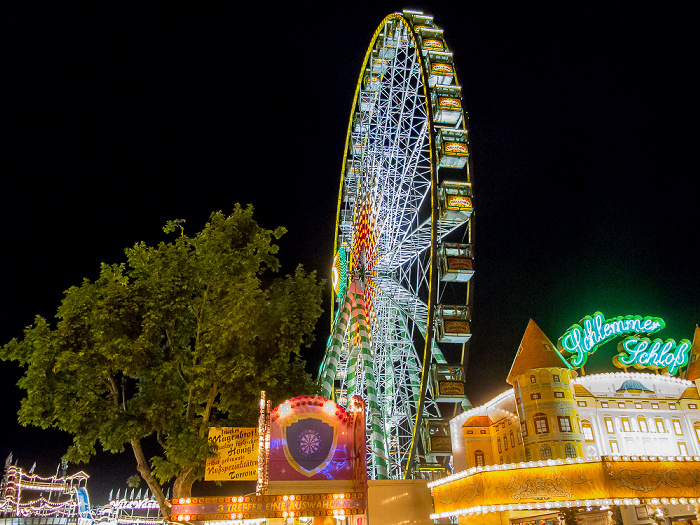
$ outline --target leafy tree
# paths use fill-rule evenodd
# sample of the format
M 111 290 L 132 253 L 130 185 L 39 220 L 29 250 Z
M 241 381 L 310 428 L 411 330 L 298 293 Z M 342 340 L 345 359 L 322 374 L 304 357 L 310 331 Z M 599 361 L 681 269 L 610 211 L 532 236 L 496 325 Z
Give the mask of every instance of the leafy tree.
M 156 497 L 164 516 L 170 515 L 161 484 L 174 479 L 174 497 L 190 496 L 193 482 L 203 477 L 205 460 L 211 451 L 207 442 L 208 426 L 257 425 L 259 391 L 264 389 L 274 401 L 314 390 L 313 384 L 298 356 L 300 346 L 312 344 L 314 326 L 321 312 L 321 287 L 314 272 L 307 273 L 301 268 L 283 278 L 267 278 L 266 271 L 278 271 L 276 240 L 285 232 L 284 227 L 266 231 L 255 222 L 251 206 L 244 210 L 238 204 L 230 215 L 214 212 L 203 230 L 192 237 L 186 236 L 181 222 L 171 221 L 163 230 L 178 233 L 174 241 L 153 246 L 140 243 L 126 250 L 127 264 L 102 264 L 99 278 L 68 289 L 58 311 L 55 329 L 40 315 L 25 331 L 22 340 L 14 339 L 0 350 L 1 359 L 18 361 L 25 371 L 18 385 L 27 392 L 18 415 L 20 424 L 57 428 L 71 433 L 74 441 L 64 458 L 76 462 L 86 461 L 96 452 L 96 442 L 109 452 L 120 452 L 129 445 L 135 454 L 138 471 Z M 142 446 L 143 440 L 154 435 L 163 451 L 148 460 Z

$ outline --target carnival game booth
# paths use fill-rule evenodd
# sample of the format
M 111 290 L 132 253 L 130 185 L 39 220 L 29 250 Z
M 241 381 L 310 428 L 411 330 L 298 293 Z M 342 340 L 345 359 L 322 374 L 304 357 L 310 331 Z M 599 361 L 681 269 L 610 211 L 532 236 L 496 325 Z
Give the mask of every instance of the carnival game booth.
M 449 422 L 456 474 L 430 483 L 435 511 L 430 517 L 445 523 L 487 524 L 578 525 L 698 525 L 700 489 L 700 400 L 700 329 L 696 328 L 693 342 L 653 339 L 646 337 L 664 328 L 662 319 L 637 316 L 608 319 L 598 312 L 575 325 L 554 345 L 533 321 L 529 322 L 506 381 L 513 387 L 484 404 L 460 414 Z M 589 355 L 614 338 L 622 338 L 612 362 L 625 371 L 586 375 L 583 367 Z
M 218 457 L 207 461 L 207 480 L 236 480 L 257 479 L 256 494 L 227 497 L 197 497 L 172 499 L 171 521 L 178 523 L 201 523 L 206 521 L 286 525 L 356 525 L 404 523 L 432 523 L 430 494 L 425 480 L 388 480 L 368 482 L 366 460 L 365 404 L 361 397 L 354 395 L 346 409 L 325 397 L 309 395 L 292 398 L 272 409 L 262 395 L 259 429 L 228 428 L 210 429 L 210 440 L 218 445 Z M 250 457 L 256 456 L 256 467 L 251 470 Z

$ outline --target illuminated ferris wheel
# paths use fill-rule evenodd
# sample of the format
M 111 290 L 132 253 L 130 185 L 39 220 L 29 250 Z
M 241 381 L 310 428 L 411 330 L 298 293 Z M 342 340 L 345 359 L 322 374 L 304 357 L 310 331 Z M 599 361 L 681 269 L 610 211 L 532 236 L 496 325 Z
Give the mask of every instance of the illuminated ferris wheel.
M 414 477 L 417 470 L 444 469 L 451 452 L 447 419 L 453 415 L 456 403 L 466 402 L 463 379 L 465 345 L 470 337 L 470 279 L 474 271 L 471 235 L 472 198 L 467 125 L 451 53 L 432 17 L 419 12 L 406 11 L 387 16 L 374 34 L 364 59 L 351 111 L 342 170 L 337 217 L 333 277 L 335 296 L 332 331 L 320 373 L 322 394 L 344 404 L 355 394 L 364 396 L 368 409 L 368 468 L 371 479 Z

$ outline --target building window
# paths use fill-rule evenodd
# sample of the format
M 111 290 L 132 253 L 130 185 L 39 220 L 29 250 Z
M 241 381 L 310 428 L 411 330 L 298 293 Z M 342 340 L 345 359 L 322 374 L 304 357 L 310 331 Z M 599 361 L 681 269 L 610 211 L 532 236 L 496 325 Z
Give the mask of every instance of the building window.
M 608 408 L 608 402 L 606 401 L 602 401 L 601 403 L 601 407 L 604 408 Z
M 561 433 L 562 432 L 572 432 L 571 422 L 569 416 L 558 416 L 558 420 Z
M 531 452 L 529 448 L 525 448 L 525 460 L 529 462 L 530 460 L 531 462 Z
M 659 409 L 659 404 L 657 403 L 652 402 L 651 405 L 652 409 Z
M 547 418 L 544 414 L 534 416 L 535 432 L 537 434 L 542 434 L 550 432 L 548 426 Z
M 660 417 L 655 419 L 656 428 L 657 432 L 661 433 L 665 433 L 666 431 L 663 421 Z
M 473 435 L 473 431 L 471 430 L 467 430 L 467 434 L 471 435 L 472 433 Z
M 630 418 L 624 417 L 622 418 L 621 419 L 622 427 L 623 431 L 628 432 L 632 431 L 631 430 L 631 427 L 629 419 Z
M 570 443 L 566 443 L 565 448 L 565 454 L 567 458 L 575 458 L 576 456 L 576 451 L 574 445 Z
M 564 398 L 564 394 L 563 392 L 555 391 L 554 393 L 554 397 L 557 398 Z
M 618 404 L 618 408 L 620 408 L 624 409 L 626 406 L 624 402 L 619 402 Z
M 476 452 L 475 450 L 475 465 L 478 466 L 484 466 L 484 454 L 481 450 L 477 450 Z
M 552 378 L 553 382 L 560 382 L 560 378 L 558 374 L 553 374 Z
M 499 453 L 503 452 L 502 451 L 502 447 L 500 437 L 498 437 L 497 440 L 497 448 Z
M 526 423 L 522 421 L 521 425 L 521 429 L 522 437 L 526 437 L 528 436 L 527 427 Z
M 677 407 L 675 403 L 669 403 L 669 409 L 672 410 L 676 410 Z
M 582 431 L 585 441 L 595 441 L 595 439 L 592 430 L 592 426 L 590 422 L 585 421 L 581 423 L 581 427 Z
M 503 457 L 500 457 L 499 460 L 499 464 L 503 465 L 501 464 L 503 464 Z
M 613 423 L 612 418 L 608 417 L 604 418 L 605 425 L 607 432 L 611 434 L 615 432 Z
M 700 423 L 695 423 L 694 426 L 694 430 L 698 441 L 700 444 Z
M 504 449 L 507 451 L 509 447 L 508 446 L 508 441 L 507 436 L 504 435 L 503 438 Z
M 587 405 L 586 401 L 579 401 L 578 400 L 577 405 L 583 407 L 587 406 Z
M 617 441 L 613 440 L 610 441 L 611 453 L 614 454 L 619 454 L 619 449 Z
M 646 420 L 643 416 L 639 416 L 638 418 L 638 422 L 639 428 L 641 432 L 648 432 L 648 426 Z
M 486 434 L 486 430 L 482 429 L 480 430 L 480 434 Z
M 540 451 L 541 460 L 552 459 L 552 451 L 550 446 L 546 444 L 544 444 L 543 446 L 542 444 Z
M 531 399 L 536 400 L 534 399 L 539 399 L 541 398 L 541 394 L 539 393 L 533 393 L 531 394 L 530 395 Z
M 686 443 L 682 442 L 678 442 L 678 446 L 680 454 L 680 455 L 687 456 L 688 454 Z
M 682 429 L 680 422 L 680 420 L 676 419 L 675 418 L 672 422 L 675 434 L 677 435 L 681 435 L 683 434 Z
M 642 409 L 642 403 L 636 403 L 635 401 L 635 405 L 634 403 L 636 409 Z
M 509 464 L 510 464 L 510 456 L 506 456 L 506 463 Z
M 697 404 L 693 403 L 689 403 L 688 406 L 689 409 L 697 409 Z
M 523 462 L 525 461 L 524 451 L 522 450 L 521 449 L 519 453 L 520 459 L 520 461 Z
M 514 433 L 511 429 L 510 434 L 510 439 L 511 447 L 513 447 L 514 449 L 515 445 Z
M 522 443 L 522 439 L 521 432 L 519 429 L 517 432 L 517 436 L 518 444 L 520 444 Z
M 536 382 L 536 376 L 531 374 L 530 379 L 531 384 L 537 383 Z

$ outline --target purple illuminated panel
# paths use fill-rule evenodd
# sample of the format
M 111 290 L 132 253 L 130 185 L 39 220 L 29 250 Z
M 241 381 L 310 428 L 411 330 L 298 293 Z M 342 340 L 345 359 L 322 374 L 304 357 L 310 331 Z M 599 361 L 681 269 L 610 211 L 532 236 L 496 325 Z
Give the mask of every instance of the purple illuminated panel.
M 302 396 L 285 401 L 271 412 L 270 451 L 268 469 L 269 481 L 316 480 L 354 480 L 354 465 L 359 459 L 355 445 L 356 424 L 361 424 L 364 430 L 363 407 L 355 411 L 347 411 L 332 401 L 319 396 Z M 364 440 L 364 431 L 360 437 Z

